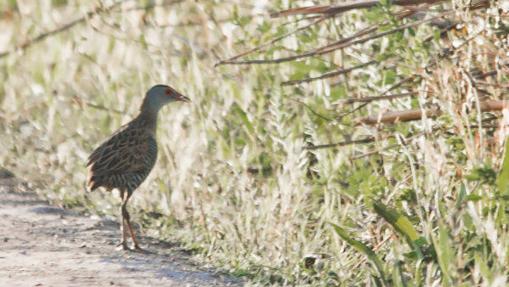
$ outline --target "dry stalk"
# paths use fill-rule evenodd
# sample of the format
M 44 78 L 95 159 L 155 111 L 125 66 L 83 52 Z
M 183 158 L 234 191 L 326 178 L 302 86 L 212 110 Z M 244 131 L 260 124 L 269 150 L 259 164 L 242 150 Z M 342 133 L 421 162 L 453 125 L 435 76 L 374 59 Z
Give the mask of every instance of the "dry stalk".
M 425 115 L 426 117 L 435 118 L 443 113 L 437 110 L 410 109 L 412 110 L 399 111 L 387 112 L 376 115 L 373 115 L 360 118 L 355 121 L 357 125 L 365 124 L 366 125 L 375 125 L 380 123 L 389 124 L 394 124 L 394 123 L 411 121 L 420 120 Z M 480 103 L 480 110 L 483 112 L 489 112 L 500 111 L 505 108 L 509 108 L 509 101 L 497 100 L 488 100 Z

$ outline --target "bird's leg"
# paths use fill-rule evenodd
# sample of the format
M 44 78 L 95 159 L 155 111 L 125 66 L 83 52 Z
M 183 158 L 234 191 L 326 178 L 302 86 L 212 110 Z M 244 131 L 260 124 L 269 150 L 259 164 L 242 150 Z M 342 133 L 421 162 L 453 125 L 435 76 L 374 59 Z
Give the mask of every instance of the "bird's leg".
M 127 243 L 127 233 L 128 231 L 126 227 L 126 216 L 128 219 L 128 215 L 126 208 L 127 199 L 126 201 L 125 199 L 127 192 L 122 190 L 121 193 L 122 200 L 121 211 L 121 228 L 122 238 L 120 244 L 117 246 L 124 250 L 129 250 Z
M 131 224 L 130 219 L 129 213 L 128 212 L 126 207 L 125 209 L 125 204 L 126 206 L 127 202 L 132 194 L 132 192 L 128 191 L 127 190 L 127 195 L 123 198 L 125 198 L 125 201 L 123 201 L 123 207 L 124 205 L 123 213 L 125 210 L 125 217 L 128 229 L 129 229 L 129 232 L 134 245 L 134 249 L 141 250 L 143 249 L 140 247 L 136 238 L 136 236 Z

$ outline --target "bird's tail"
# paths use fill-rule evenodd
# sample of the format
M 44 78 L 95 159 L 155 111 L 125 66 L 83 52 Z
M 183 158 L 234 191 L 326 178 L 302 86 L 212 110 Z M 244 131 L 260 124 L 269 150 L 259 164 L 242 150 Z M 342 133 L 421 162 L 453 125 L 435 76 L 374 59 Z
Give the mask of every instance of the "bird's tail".
M 87 179 L 87 181 L 83 183 L 83 188 L 86 193 L 94 191 L 98 186 L 97 186 L 96 182 L 92 179 Z
M 88 187 L 86 182 L 83 182 L 83 189 L 85 193 L 91 192 L 91 191 Z

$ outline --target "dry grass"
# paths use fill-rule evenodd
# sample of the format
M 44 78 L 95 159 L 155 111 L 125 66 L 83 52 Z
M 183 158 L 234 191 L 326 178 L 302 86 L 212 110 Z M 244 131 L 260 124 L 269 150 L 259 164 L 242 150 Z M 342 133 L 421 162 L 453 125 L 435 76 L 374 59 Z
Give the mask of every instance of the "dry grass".
M 421 42 L 432 31 L 430 27 L 416 28 L 415 34 L 401 33 L 390 40 L 378 39 L 378 52 L 398 51 L 398 60 L 388 62 L 389 67 L 371 66 L 328 80 L 320 80 L 296 87 L 280 87 L 282 82 L 305 76 L 317 77 L 328 69 L 368 62 L 373 53 L 371 44 L 349 47 L 320 58 L 278 66 L 213 66 L 219 61 L 295 28 L 300 24 L 276 25 L 264 14 L 268 9 L 289 8 L 280 3 L 263 5 L 257 2 L 167 1 L 149 9 L 135 1 L 128 1 L 119 8 L 87 19 L 80 24 L 0 59 L 0 140 L 0 164 L 35 183 L 40 192 L 59 204 L 83 207 L 102 214 L 116 215 L 118 198 L 98 192 L 87 196 L 83 193 L 86 155 L 108 134 L 135 115 L 145 90 L 155 83 L 168 83 L 192 99 L 192 105 L 173 105 L 162 110 L 158 132 L 160 155 L 155 169 L 133 197 L 134 222 L 143 222 L 144 231 L 156 236 L 180 240 L 197 249 L 210 262 L 240 275 L 249 274 L 256 284 L 367 284 L 376 285 L 376 273 L 364 256 L 334 232 L 329 223 L 339 224 L 354 238 L 367 244 L 382 258 L 389 285 L 465 285 L 504 286 L 509 272 L 509 237 L 506 201 L 490 181 L 490 174 L 501 166 L 503 140 L 497 128 L 476 129 L 489 116 L 474 112 L 480 97 L 468 74 L 474 68 L 491 69 L 496 62 L 507 63 L 507 43 L 494 43 L 498 38 L 489 33 L 466 43 L 456 57 L 428 73 L 423 67 L 444 44 L 438 39 L 428 47 Z M 17 13 L 9 0 L 1 2 L 0 51 L 8 50 L 34 36 L 56 28 L 93 10 L 96 1 L 17 1 Z M 350 35 L 373 19 L 355 10 L 301 35 L 288 36 L 278 47 L 262 55 L 275 58 L 327 43 L 325 35 Z M 329 122 L 351 106 L 335 105 L 338 100 L 381 94 L 395 82 L 387 71 L 396 65 L 396 79 L 417 71 L 420 77 L 417 96 L 375 102 L 362 111 Z M 443 113 L 438 119 L 385 127 L 352 127 L 353 117 L 387 110 L 417 108 L 430 105 L 438 105 Z M 423 258 L 415 258 L 414 249 L 372 209 L 375 200 L 404 212 L 426 243 Z M 375 143 L 330 149 L 307 150 L 308 143 L 321 144 L 364 135 L 375 136 Z M 507 89 L 507 67 L 498 66 L 500 73 L 485 84 L 492 99 L 503 99 Z M 477 33 L 476 19 L 459 5 L 457 16 L 472 23 L 471 33 Z M 400 46 L 392 43 L 401 36 Z

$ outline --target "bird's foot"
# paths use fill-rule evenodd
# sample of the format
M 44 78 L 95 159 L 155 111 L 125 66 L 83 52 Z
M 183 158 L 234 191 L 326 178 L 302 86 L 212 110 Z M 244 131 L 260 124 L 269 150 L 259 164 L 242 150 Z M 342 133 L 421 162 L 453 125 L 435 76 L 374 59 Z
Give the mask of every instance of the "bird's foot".
M 134 247 L 133 251 L 145 254 L 152 254 L 154 253 L 144 248 L 141 248 L 138 244 L 134 244 L 133 249 Z
M 121 250 L 125 250 L 123 251 L 129 250 L 130 250 L 130 249 L 127 244 L 127 242 L 123 241 L 122 241 L 117 245 L 116 249 L 120 251 Z

